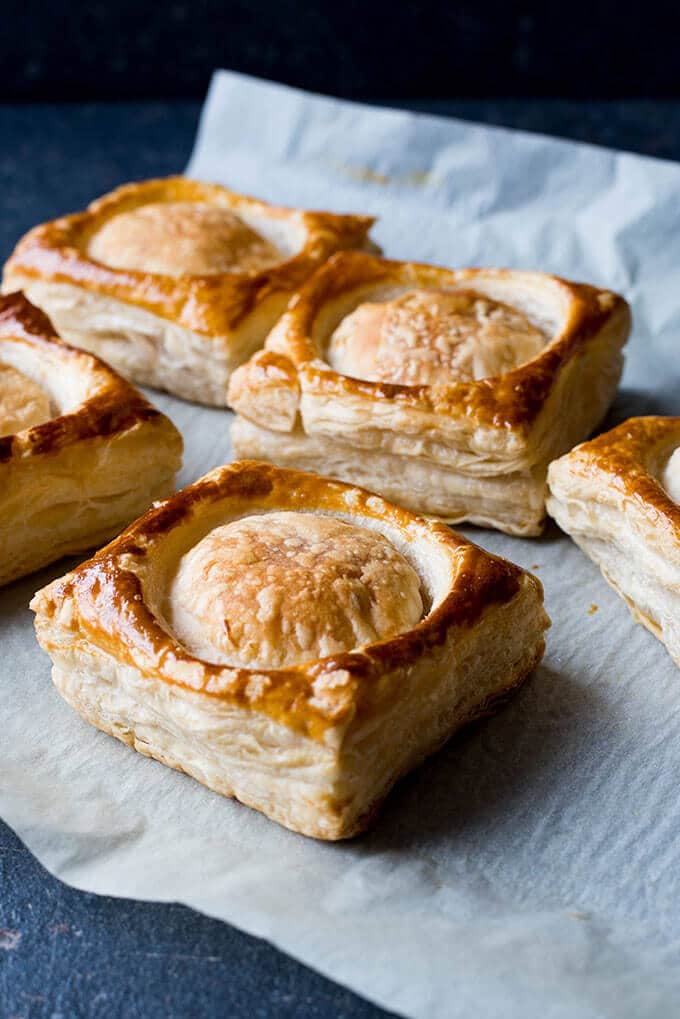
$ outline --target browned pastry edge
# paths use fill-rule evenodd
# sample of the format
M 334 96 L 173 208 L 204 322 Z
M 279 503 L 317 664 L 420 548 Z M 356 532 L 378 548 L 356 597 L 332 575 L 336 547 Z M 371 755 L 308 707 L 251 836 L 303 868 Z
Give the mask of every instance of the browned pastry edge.
M 57 335 L 48 317 L 28 301 L 21 292 L 0 296 L 0 340 L 31 346 L 36 349 L 47 348 L 56 349 L 61 360 L 80 363 L 89 376 L 96 392 L 72 412 L 59 415 L 41 424 L 16 434 L 0 437 L 0 463 L 34 455 L 55 453 L 76 440 L 111 436 L 126 431 L 136 424 L 155 420 L 164 421 L 175 431 L 174 426 L 131 385 L 95 356 L 65 344 Z
M 523 582 L 540 587 L 540 581 L 513 564 L 491 555 L 441 524 L 420 518 L 364 490 L 316 476 L 249 460 L 223 466 L 148 511 L 108 546 L 43 592 L 49 599 L 40 609 L 50 615 L 67 599 L 75 606 L 74 628 L 92 644 L 164 682 L 228 702 L 243 709 L 256 709 L 319 742 L 328 728 L 372 712 L 392 694 L 391 671 L 415 663 L 423 651 L 442 645 L 453 628 L 472 626 L 489 606 L 508 603 L 517 595 Z M 242 511 L 277 509 L 342 512 L 384 521 L 397 528 L 407 541 L 433 539 L 450 559 L 455 572 L 453 585 L 438 606 L 410 631 L 358 650 L 279 670 L 233 668 L 214 665 L 195 658 L 170 636 L 144 601 L 142 585 L 133 564 L 143 569 L 145 559 L 154 554 L 154 544 L 175 528 L 223 503 L 227 510 L 231 501 Z M 342 674 L 346 681 L 336 687 L 330 683 L 320 696 L 317 681 Z
M 577 459 L 584 474 L 598 471 L 608 475 L 611 485 L 626 498 L 634 501 L 638 510 L 648 517 L 653 526 L 668 530 L 680 544 L 680 508 L 668 494 L 655 475 L 663 466 L 663 462 L 680 443 L 680 417 L 664 416 L 647 416 L 628 419 L 616 427 L 577 447 L 569 456 Z
M 202 183 L 177 176 L 124 185 L 91 203 L 87 209 L 35 227 L 21 239 L 5 267 L 6 273 L 79 286 L 140 307 L 193 331 L 211 337 L 229 333 L 255 308 L 272 293 L 293 291 L 332 253 L 339 249 L 362 245 L 374 221 L 373 217 L 302 211 L 275 206 L 232 192 L 218 185 Z M 174 201 L 197 201 L 223 205 L 238 213 L 240 208 L 276 219 L 296 219 L 304 229 L 305 241 L 297 254 L 270 268 L 255 272 L 173 277 L 133 270 L 115 269 L 94 260 L 86 254 L 87 242 L 113 216 L 147 204 Z
M 433 386 L 413 386 L 371 382 L 342 375 L 319 363 L 319 353 L 311 336 L 315 319 L 327 302 L 355 288 L 395 284 L 404 286 L 445 287 L 466 282 L 473 286 L 477 277 L 512 277 L 513 270 L 466 269 L 452 270 L 419 263 L 392 261 L 356 251 L 335 254 L 305 283 L 292 300 L 279 328 L 278 352 L 267 350 L 256 355 L 251 364 L 254 372 L 262 373 L 263 384 L 274 385 L 285 376 L 303 379 L 307 391 L 328 396 L 343 397 L 361 396 L 390 401 L 425 412 L 471 420 L 501 429 L 528 429 L 539 415 L 562 370 L 569 362 L 583 354 L 605 325 L 616 316 L 622 317 L 622 329 L 628 330 L 630 317 L 628 305 L 622 297 L 612 292 L 546 275 L 542 278 L 556 290 L 556 295 L 568 299 L 569 310 L 564 327 L 536 358 L 502 375 L 470 382 L 458 382 Z

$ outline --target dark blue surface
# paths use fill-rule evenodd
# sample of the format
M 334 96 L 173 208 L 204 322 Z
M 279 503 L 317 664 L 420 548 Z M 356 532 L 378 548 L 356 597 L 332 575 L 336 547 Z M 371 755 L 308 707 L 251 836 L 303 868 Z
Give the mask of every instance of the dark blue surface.
M 178 905 L 140 903 L 86 895 L 62 885 L 42 869 L 10 830 L 0 823 L 0 1019 L 168 1019 L 234 1017 L 379 1017 L 387 1014 L 298 964 L 265 943 Z M 81 207 L 93 197 L 126 180 L 177 172 L 186 163 L 196 126 L 199 104 L 184 103 L 0 107 L 0 258 L 5 259 L 19 235 L 40 220 Z M 413 105 L 418 108 L 617 146 L 680 159 L 680 103 L 599 103 L 466 101 Z
M 273 949 L 267 943 L 178 905 L 151 904 L 86 895 L 68 887 L 49 876 L 5 826 L 0 827 L 0 1016 L 4 1019 L 115 1019 L 183 1019 L 187 1017 L 292 1017 L 306 1019 L 384 1016 L 382 1012 Z
M 483 96 L 654 96 L 678 96 L 677 47 L 680 13 L 677 3 L 626 4 L 612 0 L 571 0 L 567 6 L 531 0 L 508 4 L 507 0 L 410 0 L 400 3 L 389 0 L 309 0 L 302 5 L 296 0 L 176 0 L 161 5 L 149 0 L 77 3 L 73 0 L 2 0 L 3 31 L 0 37 L 1 99 L 146 98 L 200 98 L 214 66 L 223 66 L 335 95 L 396 97 Z

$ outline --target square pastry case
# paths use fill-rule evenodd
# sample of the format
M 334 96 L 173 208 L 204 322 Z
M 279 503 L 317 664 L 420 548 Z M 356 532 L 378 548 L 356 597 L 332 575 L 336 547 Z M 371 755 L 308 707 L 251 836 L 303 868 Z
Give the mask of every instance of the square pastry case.
M 583 444 L 550 465 L 548 510 L 560 526 L 600 568 L 603 576 L 625 601 L 633 617 L 664 643 L 675 663 L 680 666 L 680 417 L 651 416 L 630 419 L 591 441 Z
M 630 329 L 630 314 L 625 300 L 610 292 L 536 273 L 486 269 L 448 270 L 420 264 L 389 261 L 355 251 L 335 255 L 302 287 L 260 351 L 232 376 L 228 398 L 238 416 L 231 433 L 236 454 L 321 472 L 374 489 L 408 508 L 453 522 L 468 521 L 522 536 L 540 534 L 545 514 L 546 476 L 549 462 L 589 435 L 601 420 L 614 397 L 622 369 L 622 350 Z
M 373 218 L 282 208 L 212 185 L 178 177 L 127 184 L 91 203 L 87 209 L 35 227 L 19 243 L 4 269 L 4 291 L 20 289 L 50 316 L 63 339 L 101 356 L 127 378 L 206 405 L 225 405 L 228 380 L 233 369 L 259 348 L 293 293 L 328 256 L 344 248 L 374 248 L 367 237 Z
M 218 469 L 155 507 L 91 559 L 37 593 L 32 603 L 39 642 L 53 660 L 53 679 L 63 697 L 88 721 L 143 753 L 187 773 L 219 793 L 236 798 L 297 832 L 332 841 L 364 830 L 396 779 L 437 749 L 462 725 L 490 711 L 520 685 L 542 657 L 547 619 L 540 582 L 515 565 L 491 555 L 439 523 L 422 519 L 362 489 L 262 463 L 238 462 Z
M 127 382 L 96 357 L 62 343 L 47 317 L 19 293 L 0 298 L 0 583 L 7 583 L 67 555 L 91 549 L 113 536 L 160 497 L 174 490 L 175 476 L 181 464 L 182 439 L 174 425 Z

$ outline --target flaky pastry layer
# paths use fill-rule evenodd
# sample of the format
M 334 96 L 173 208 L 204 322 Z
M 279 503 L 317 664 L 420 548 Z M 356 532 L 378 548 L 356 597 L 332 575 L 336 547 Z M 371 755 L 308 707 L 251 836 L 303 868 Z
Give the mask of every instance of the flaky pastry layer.
M 361 489 L 261 463 L 241 462 L 222 467 L 153 509 L 88 562 L 37 593 L 33 601 L 38 639 L 54 662 L 53 679 L 64 696 L 86 719 L 137 749 L 191 775 L 218 792 L 235 797 L 294 830 L 323 839 L 345 838 L 363 829 L 397 778 L 442 744 L 461 725 L 489 709 L 519 684 L 541 658 L 547 625 L 540 582 L 514 565 L 492 556 L 438 523 L 424 520 Z M 188 553 L 230 522 L 259 515 L 266 535 L 268 515 L 288 513 L 329 517 L 382 536 L 373 553 L 388 566 L 394 554 L 380 551 L 386 541 L 418 576 L 422 590 L 423 617 L 406 630 L 364 646 L 282 668 L 247 668 L 207 661 L 192 654 L 172 630 L 173 582 Z M 311 595 L 295 622 L 314 628 L 314 601 Z M 239 608 L 227 603 L 231 628 Z M 203 583 L 215 584 L 211 567 Z M 375 597 L 384 589 L 376 574 Z
M 46 397 L 50 413 L 36 424 L 0 438 L 0 580 L 3 584 L 38 569 L 66 555 L 90 549 L 111 537 L 147 508 L 153 500 L 173 490 L 175 475 L 181 463 L 182 439 L 173 424 L 103 362 L 60 341 L 46 316 L 18 293 L 0 298 L 0 361 L 30 379 Z
M 622 369 L 622 349 L 630 330 L 628 304 L 614 293 L 536 273 L 486 269 L 450 270 L 412 263 L 392 262 L 356 252 L 343 252 L 331 258 L 299 291 L 259 352 L 232 375 L 228 400 L 239 416 L 260 430 L 248 429 L 248 446 L 240 444 L 246 431 L 237 425 L 234 432 L 237 455 L 276 456 L 277 462 L 329 471 L 315 451 L 338 445 L 336 461 L 348 460 L 347 450 L 354 448 L 358 467 L 338 476 L 358 481 L 369 461 L 377 473 L 370 485 L 427 513 L 437 501 L 442 519 L 484 521 L 510 533 L 538 534 L 543 523 L 546 464 L 585 437 L 599 423 L 614 397 Z M 409 385 L 375 381 L 337 372 L 330 361 L 346 365 L 348 349 L 356 361 L 360 344 L 351 345 L 342 324 L 352 321 L 354 311 L 387 301 L 393 308 L 401 296 L 429 292 L 464 296 L 477 313 L 487 341 L 511 342 L 514 317 L 522 326 L 519 349 L 531 349 L 539 334 L 546 336 L 543 348 L 526 362 L 496 376 L 463 380 L 440 369 L 448 360 L 460 374 L 458 350 L 465 348 L 465 363 L 475 365 L 470 336 L 475 320 L 464 304 L 453 327 L 464 332 L 464 345 L 440 350 L 437 383 Z M 426 465 L 431 477 L 444 477 L 452 485 L 450 502 L 442 490 L 417 503 L 398 474 L 413 473 L 413 464 Z M 404 307 L 400 308 L 398 356 L 417 341 L 402 323 Z M 432 331 L 435 314 L 417 309 L 419 327 Z M 524 509 L 516 510 L 518 480 L 527 493 Z M 457 318 L 445 302 L 441 299 L 442 313 Z M 341 351 L 331 346 L 340 329 Z M 497 496 L 507 486 L 507 502 Z
M 583 444 L 550 465 L 548 510 L 560 526 L 600 568 L 605 578 L 626 602 L 634 618 L 663 642 L 676 664 L 680 666 L 680 507 L 676 501 L 674 454 L 680 446 L 680 417 L 653 417 L 632 418 L 591 441 Z
M 231 440 L 236 457 L 257 459 L 319 473 L 378 491 L 385 497 L 413 511 L 435 517 L 450 523 L 467 522 L 484 527 L 494 527 L 519 536 L 535 536 L 540 530 L 537 522 L 542 520 L 547 489 L 545 465 L 505 475 L 486 476 L 467 473 L 429 459 L 372 449 L 362 449 L 349 443 L 323 436 L 309 436 L 300 427 L 286 434 L 261 427 L 237 415 L 231 427 Z
M 222 187 L 174 177 L 125 185 L 95 201 L 85 210 L 33 228 L 20 242 L 4 268 L 3 291 L 20 289 L 49 315 L 64 339 L 107 359 L 115 368 L 139 384 L 149 384 L 204 404 L 225 405 L 228 375 L 260 346 L 296 288 L 331 254 L 345 248 L 371 246 L 367 236 L 373 218 L 280 208 L 230 191 Z M 243 225 L 241 231 L 220 230 L 204 212 L 228 212 Z M 123 229 L 127 217 L 152 209 L 147 229 L 148 268 L 144 268 L 144 223 Z M 185 219 L 163 232 L 163 206 L 174 212 L 181 206 Z M 226 244 L 235 244 L 233 259 L 225 259 L 219 243 Z M 198 210 L 192 234 L 190 212 L 192 205 Z M 255 241 L 242 236 L 254 232 Z M 155 240 L 160 250 L 148 248 Z

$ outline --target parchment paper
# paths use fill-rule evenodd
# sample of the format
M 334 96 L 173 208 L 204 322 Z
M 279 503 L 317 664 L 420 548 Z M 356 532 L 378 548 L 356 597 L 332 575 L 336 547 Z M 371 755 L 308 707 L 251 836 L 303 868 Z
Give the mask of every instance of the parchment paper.
M 27 603 L 33 590 L 69 567 L 63 562 L 0 593 L 2 668 L 0 695 L 0 812 L 53 874 L 84 889 L 108 894 L 184 902 L 266 938 L 313 967 L 393 1010 L 417 1017 L 668 1017 L 680 1013 L 680 674 L 655 639 L 633 624 L 625 607 L 576 548 L 553 528 L 541 540 L 525 541 L 469 528 L 474 540 L 535 570 L 545 583 L 553 624 L 544 665 L 504 712 L 465 734 L 397 788 L 370 835 L 348 844 L 322 845 L 287 832 L 265 818 L 130 750 L 86 725 L 59 699 L 50 682 L 48 661 L 34 641 Z M 486 127 L 339 102 L 221 72 L 214 77 L 189 172 L 283 203 L 378 214 L 375 236 L 388 254 L 456 265 L 493 264 L 548 270 L 621 290 L 634 306 L 635 327 L 615 418 L 642 412 L 680 413 L 680 167 L 668 163 Z M 188 441 L 182 483 L 229 458 L 228 415 L 157 396 Z

